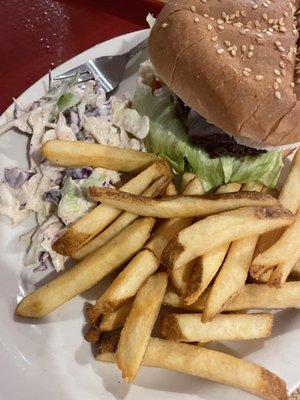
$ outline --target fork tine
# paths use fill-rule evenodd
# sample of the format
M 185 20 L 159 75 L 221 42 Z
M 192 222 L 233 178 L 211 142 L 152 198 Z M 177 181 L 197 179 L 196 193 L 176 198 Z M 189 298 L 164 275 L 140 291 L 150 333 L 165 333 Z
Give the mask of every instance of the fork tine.
M 52 79 L 56 80 L 60 80 L 67 79 L 73 77 L 75 77 L 78 73 L 80 76 L 88 74 L 92 75 L 91 74 L 85 62 L 84 64 L 83 64 L 68 71 L 57 76 Z

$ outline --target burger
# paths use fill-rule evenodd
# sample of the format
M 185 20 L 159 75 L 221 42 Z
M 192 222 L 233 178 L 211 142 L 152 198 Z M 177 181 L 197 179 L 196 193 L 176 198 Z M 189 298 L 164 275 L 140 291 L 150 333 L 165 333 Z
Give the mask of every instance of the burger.
M 232 181 L 246 182 L 257 181 L 268 187 L 275 187 L 283 165 L 283 156 L 295 148 L 300 140 L 300 65 L 297 45 L 299 45 L 297 23 L 299 3 L 292 0 L 243 0 L 238 2 L 233 0 L 172 0 L 162 10 L 151 30 L 148 47 L 150 60 L 155 70 L 155 77 L 149 80 L 150 72 L 136 90 L 133 105 L 142 115 L 148 115 L 150 122 L 150 132 L 146 140 L 148 149 L 167 159 L 178 172 L 190 170 L 199 176 L 204 188 L 208 192 L 222 184 Z

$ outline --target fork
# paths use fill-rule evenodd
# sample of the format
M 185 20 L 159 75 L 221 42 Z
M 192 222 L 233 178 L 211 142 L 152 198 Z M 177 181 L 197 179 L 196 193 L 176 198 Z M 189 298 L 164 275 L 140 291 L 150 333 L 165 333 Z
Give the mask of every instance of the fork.
M 127 52 L 121 55 L 109 56 L 103 56 L 92 60 L 88 60 L 87 62 L 64 73 L 55 77 L 54 80 L 61 80 L 70 78 L 79 75 L 78 82 L 88 81 L 86 80 L 94 79 L 99 82 L 106 93 L 111 92 L 117 88 L 123 79 L 124 77 L 126 66 L 131 58 L 146 48 L 148 39 L 146 39 Z

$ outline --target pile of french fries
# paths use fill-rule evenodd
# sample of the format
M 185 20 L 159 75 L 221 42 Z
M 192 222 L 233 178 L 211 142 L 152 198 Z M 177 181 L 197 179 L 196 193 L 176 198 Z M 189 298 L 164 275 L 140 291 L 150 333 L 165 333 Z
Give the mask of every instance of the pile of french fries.
M 277 199 L 266 188 L 255 182 L 246 184 L 230 183 L 219 188 L 214 194 L 204 195 L 201 183 L 193 173 L 183 174 L 179 196 L 174 185 L 171 169 L 165 162 L 149 154 L 100 145 L 52 141 L 43 146 L 43 156 L 59 166 L 93 165 L 136 174 L 119 189 L 90 187 L 90 196 L 100 204 L 68 228 L 53 244 L 53 249 L 77 261 L 75 266 L 27 296 L 17 305 L 16 314 L 23 317 L 40 318 L 48 314 L 75 296 L 85 291 L 122 266 L 119 274 L 93 304 L 86 308 L 88 327 L 85 337 L 88 341 L 98 344 L 97 360 L 117 363 L 126 382 L 133 382 L 141 365 L 170 369 L 236 387 L 268 400 L 287 399 L 285 383 L 273 373 L 256 364 L 205 348 L 207 342 L 230 340 L 248 340 L 267 337 L 271 334 L 274 314 L 265 310 L 300 307 L 299 261 L 300 257 L 300 150 L 294 157 L 290 172 Z M 152 337 L 155 324 L 158 329 L 157 337 Z

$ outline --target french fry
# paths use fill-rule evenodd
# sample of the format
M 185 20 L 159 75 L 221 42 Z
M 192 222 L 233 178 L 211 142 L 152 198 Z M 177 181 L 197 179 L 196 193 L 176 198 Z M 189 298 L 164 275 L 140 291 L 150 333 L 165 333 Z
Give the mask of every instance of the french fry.
M 291 276 L 293 280 L 300 280 L 300 259 L 298 259 L 296 263 L 291 272 Z
M 166 197 L 173 196 L 177 194 L 177 191 L 175 186 L 173 182 L 170 182 L 167 187 L 165 193 L 165 195 Z M 155 197 L 153 196 L 147 196 L 150 197 Z
M 170 314 L 162 317 L 161 327 L 161 331 L 163 338 L 176 341 L 187 342 L 199 342 L 203 343 L 213 341 L 234 340 L 236 341 L 263 338 L 270 336 L 273 323 L 273 316 L 270 314 L 232 314 L 218 315 L 212 322 L 204 323 L 201 320 L 202 314 Z
M 167 284 L 167 274 L 162 273 L 150 276 L 137 293 L 129 315 L 122 330 L 116 354 L 118 367 L 121 369 L 123 378 L 128 382 L 132 382 L 136 375 L 142 362 L 151 334 L 155 322 L 163 300 Z
M 146 241 L 155 222 L 153 218 L 141 218 L 126 228 L 105 245 L 88 256 L 73 268 L 60 275 L 52 281 L 39 288 L 34 292 L 25 297 L 18 305 L 16 309 L 16 315 L 24 317 L 40 318 L 48 314 L 77 295 L 89 289 L 106 276 L 120 266 L 138 252 Z
M 278 199 L 282 206 L 290 211 L 295 214 L 300 207 L 300 189 L 299 185 L 300 177 L 300 150 L 298 150 L 295 155 L 292 162 L 291 169 L 287 178 L 285 181 L 280 193 Z M 259 254 L 263 253 L 270 248 L 273 244 L 279 240 L 284 231 L 283 229 L 277 229 L 276 231 L 270 232 L 264 234 L 259 238 L 255 255 L 256 256 Z M 271 276 L 271 273 L 268 273 L 262 264 L 260 269 L 258 265 L 250 269 L 250 275 L 256 279 L 261 280 L 260 276 L 264 275 L 264 282 L 266 278 Z
M 217 273 L 219 269 L 222 265 L 227 253 L 231 243 L 226 243 L 204 254 L 200 257 L 195 260 L 190 276 L 185 296 L 185 300 L 186 304 L 191 304 L 195 302 L 206 289 L 209 285 Z M 171 270 L 175 272 L 179 269 Z
M 268 284 L 271 285 L 275 285 L 273 286 L 279 287 L 284 284 L 296 263 L 298 258 L 297 254 L 296 257 L 291 255 L 290 259 L 284 262 L 279 264 L 272 272 L 271 270 L 271 274 L 268 280 Z
M 193 270 L 194 263 L 198 261 L 198 259 L 194 260 L 187 264 L 177 269 L 174 269 L 170 271 L 169 277 L 172 287 L 176 293 L 180 296 L 185 296 L 189 286 L 190 282 L 190 277 Z
M 195 302 L 209 285 L 222 265 L 227 253 L 231 243 L 227 243 L 217 248 L 213 249 L 195 260 L 193 267 L 190 274 L 189 283 L 186 290 L 185 299 L 186 304 L 191 304 Z M 230 193 L 239 191 L 242 185 L 238 183 L 229 183 L 219 187 L 216 193 Z M 170 274 L 175 272 L 177 270 L 172 270 Z
M 129 314 L 131 310 L 132 305 L 132 301 L 128 301 L 130 302 L 126 303 L 116 310 L 115 312 L 108 314 L 103 315 L 99 325 L 99 331 L 102 332 L 113 331 L 122 327 L 123 327 Z
M 250 309 L 269 309 L 300 308 L 300 282 L 287 282 L 279 288 L 278 288 L 264 284 L 246 284 L 237 297 L 231 302 L 226 305 L 224 311 L 234 311 Z M 168 289 L 165 296 L 164 301 L 165 305 L 191 311 L 203 311 L 207 297 L 207 293 L 205 293 L 194 303 L 190 305 L 185 304 L 184 300 L 181 298 L 174 292 Z
M 178 343 L 171 341 L 155 338 L 151 338 L 144 355 L 143 365 L 154 367 L 162 368 L 188 374 L 238 388 L 258 396 L 266 400 L 287 400 L 287 392 L 285 384 L 279 377 L 259 365 L 216 351 L 185 343 Z M 115 334 L 113 338 L 110 342 L 103 343 L 100 347 L 96 359 L 100 361 L 115 362 L 116 359 L 114 351 L 116 345 L 117 337 Z
M 116 171 L 127 172 L 140 171 L 148 167 L 159 159 L 153 154 L 130 149 L 124 149 L 117 147 L 99 144 L 95 144 L 78 141 L 73 141 L 51 140 L 44 144 L 41 151 L 44 158 L 51 162 L 52 164 L 65 167 L 80 167 L 87 166 L 99 167 Z
M 135 295 L 148 277 L 155 273 L 160 264 L 160 260 L 156 258 L 154 254 L 148 250 L 142 250 L 132 259 L 128 265 L 124 268 L 113 282 L 103 294 L 95 303 L 94 310 L 100 314 L 104 314 L 113 312 Z
M 198 177 L 194 177 L 186 186 L 185 190 L 182 193 L 185 195 L 200 195 L 204 194 L 204 190 L 202 185 L 201 182 Z
M 300 256 L 300 209 L 296 216 L 294 223 L 287 228 L 277 242 L 273 244 L 270 248 L 263 253 L 256 256 L 252 263 L 252 268 L 254 272 L 257 272 L 256 268 L 258 265 L 258 270 L 260 270 L 262 265 L 264 267 L 264 271 L 277 265 L 282 263 L 289 262 L 293 256 L 294 261 L 293 265 L 291 265 L 289 269 L 291 270 Z
M 294 218 L 291 212 L 281 208 L 271 207 L 245 207 L 235 210 L 229 211 L 216 215 L 211 216 L 197 222 L 182 231 L 168 243 L 162 254 L 162 262 L 169 270 L 178 268 L 213 249 L 232 241 L 240 239 L 247 236 L 255 235 L 281 227 L 289 225 L 293 222 Z
M 169 277 L 172 285 L 177 294 L 181 296 L 185 295 L 188 287 L 188 283 L 190 280 L 190 275 L 193 269 L 194 261 L 192 261 L 184 266 L 175 270 L 170 271 Z M 185 187 L 182 184 L 183 194 L 186 195 L 200 195 L 204 193 L 202 185 L 198 177 L 194 176 L 193 178 L 189 180 L 189 181 Z M 164 223 L 167 227 L 169 224 L 173 224 L 169 220 Z M 191 219 L 190 223 L 193 221 Z M 171 240 L 171 235 L 170 238 Z M 161 255 L 161 250 L 160 253 Z
M 220 313 L 227 302 L 232 300 L 240 291 L 243 287 L 246 281 L 259 235 L 248 236 L 232 243 L 229 250 L 225 261 L 209 293 L 202 317 L 204 323 L 210 321 L 219 313 Z M 253 184 L 251 188 L 251 185 L 243 186 L 243 191 L 253 189 L 260 190 L 257 185 Z
M 82 259 L 89 254 L 102 246 L 106 243 L 117 234 L 137 219 L 138 215 L 124 212 L 117 219 L 102 232 L 87 243 L 71 254 L 71 258 L 78 260 Z M 145 190 L 144 195 L 148 197 L 159 197 L 163 194 L 170 179 L 171 178 L 167 176 L 163 176 L 153 183 L 149 188 Z
M 197 176 L 194 173 L 190 172 L 185 172 L 182 176 L 180 187 L 180 193 L 183 193 L 190 181 L 191 181 Z
M 240 191 L 242 185 L 240 183 L 236 182 L 231 182 L 226 184 L 225 184 L 219 187 L 216 193 L 220 194 L 229 193 L 235 193 Z
M 54 243 L 52 247 L 55 251 L 61 254 L 70 256 L 78 249 L 102 231 L 116 219 L 121 213 L 122 211 L 100 204 L 68 228 Z M 154 181 L 163 176 L 170 176 L 170 169 L 165 163 L 159 162 L 154 164 L 122 186 L 122 191 L 128 191 L 137 194 L 141 193 L 147 189 Z
M 233 242 L 230 247 L 225 261 L 209 293 L 202 318 L 204 323 L 205 322 L 211 321 L 215 316 L 221 312 L 228 302 L 230 302 L 242 289 L 245 284 L 257 241 L 259 236 L 254 234 L 253 236 L 244 238 Z
M 204 217 L 210 215 L 243 207 L 252 206 L 270 206 L 279 205 L 278 201 L 270 195 L 253 192 L 244 192 L 221 194 L 216 194 L 201 196 L 176 196 L 159 199 L 150 199 L 146 197 L 122 192 L 118 190 L 107 188 L 91 187 L 89 190 L 91 197 L 96 201 L 100 201 L 112 207 L 143 216 L 149 216 L 161 218 L 172 218 L 199 217 Z

